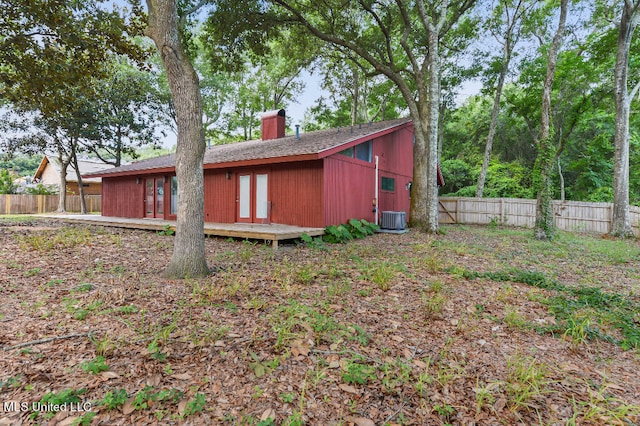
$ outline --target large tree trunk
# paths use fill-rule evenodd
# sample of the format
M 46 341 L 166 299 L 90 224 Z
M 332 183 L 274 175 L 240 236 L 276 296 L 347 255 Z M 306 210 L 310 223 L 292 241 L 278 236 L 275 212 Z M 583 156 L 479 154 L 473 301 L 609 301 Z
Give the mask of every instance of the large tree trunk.
M 615 93 L 616 115 L 614 145 L 615 143 L 614 170 L 614 198 L 611 234 L 622 238 L 633 236 L 630 218 L 629 205 L 629 123 L 631 98 L 628 92 L 628 73 L 629 51 L 635 25 L 637 25 L 639 1 L 625 0 L 619 27 L 615 73 Z
M 476 197 L 482 198 L 486 179 L 487 172 L 492 152 L 493 143 L 496 131 L 502 93 L 511 57 L 511 47 L 510 40 L 506 40 L 505 43 L 503 60 L 498 83 L 496 89 L 487 139 L 485 147 L 485 151 L 481 171 L 478 178 Z
M 75 170 L 77 181 L 78 189 L 80 200 L 80 214 L 88 214 L 87 210 L 85 196 L 83 183 L 81 174 L 78 163 L 77 154 L 74 149 L 72 154 L 72 158 L 73 166 Z
M 551 126 L 551 97 L 559 49 L 564 31 L 567 16 L 568 0 L 562 0 L 558 26 L 548 53 L 547 69 L 543 86 L 540 135 L 538 143 L 538 151 L 534 167 L 534 189 L 536 193 L 536 214 L 534 235 L 538 239 L 552 239 L 554 235 L 554 222 L 552 202 L 551 178 L 555 157 L 555 148 Z
M 410 211 L 410 223 L 412 227 L 416 227 L 427 233 L 437 233 L 439 228 L 438 213 L 438 189 L 437 182 L 438 142 L 439 134 L 438 129 L 440 105 L 440 78 L 438 40 L 439 36 L 433 27 L 429 34 L 429 75 L 427 93 L 422 95 L 411 115 L 414 122 L 415 141 L 414 148 L 414 161 Z
M 427 221 L 425 225 L 426 231 L 430 233 L 437 233 L 439 226 L 439 204 L 437 178 L 439 130 L 439 119 L 441 95 L 440 72 L 439 41 L 440 33 L 433 28 L 429 32 L 429 86 L 427 110 L 428 119 L 427 128 L 427 177 L 426 181 L 427 203 L 426 209 L 427 215 Z
M 205 144 L 202 115 L 202 108 L 198 77 L 189 59 L 184 50 L 179 36 L 178 23 L 177 0 L 147 0 L 149 19 L 147 33 L 154 41 L 160 53 L 166 72 L 175 107 L 177 127 L 176 173 L 178 184 L 178 203 L 177 226 L 173 255 L 164 273 L 166 277 L 173 278 L 202 277 L 210 273 L 206 260 L 204 245 L 204 197 L 203 164 Z
M 66 212 L 67 181 L 66 177 L 67 173 L 68 166 L 71 160 L 70 157 L 65 156 L 63 151 L 59 144 L 58 149 L 58 160 L 60 163 L 60 169 L 59 173 L 60 187 L 58 201 L 58 207 L 56 211 L 61 213 Z

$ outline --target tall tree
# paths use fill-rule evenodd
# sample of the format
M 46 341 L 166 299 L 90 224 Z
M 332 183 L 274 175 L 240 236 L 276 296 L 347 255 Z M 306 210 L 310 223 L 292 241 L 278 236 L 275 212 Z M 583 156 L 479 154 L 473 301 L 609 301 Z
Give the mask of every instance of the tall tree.
M 88 77 L 95 77 L 104 71 L 103 65 L 115 53 L 128 55 L 139 61 L 145 57 L 145 49 L 131 41 L 131 37 L 141 34 L 141 8 L 134 4 L 130 13 L 126 15 L 116 8 L 110 8 L 100 1 L 79 0 L 75 1 L 57 0 L 3 0 L 0 20 L 0 97 L 18 107 L 26 106 L 26 110 L 34 110 L 33 106 L 45 114 L 56 111 L 61 103 L 73 101 L 72 93 L 64 89 L 71 87 L 76 88 L 76 95 L 81 82 L 86 81 Z M 66 93 L 70 98 L 61 99 L 61 93 Z
M 464 50 L 466 42 L 477 26 L 466 16 L 476 0 L 430 2 L 402 0 L 386 2 L 328 0 L 321 2 L 306 0 L 272 0 L 264 3 L 257 3 L 250 13 L 270 18 L 271 27 L 276 23 L 301 28 L 346 57 L 354 57 L 367 64 L 371 73 L 385 76 L 397 86 L 407 104 L 415 129 L 414 163 L 410 218 L 412 225 L 425 231 L 434 233 L 438 231 L 438 195 L 437 191 L 438 131 L 441 95 L 441 66 L 448 56 L 442 54 L 446 46 L 453 46 L 459 50 Z M 253 36 L 260 38 L 255 26 L 245 26 L 234 42 L 246 40 Z M 251 16 L 244 12 L 246 5 L 229 1 L 227 5 L 236 15 Z
M 631 102 L 640 88 L 640 81 L 637 82 L 630 92 L 628 86 L 629 64 L 630 47 L 634 31 L 640 19 L 640 0 L 623 0 L 621 17 L 618 26 L 617 50 L 614 77 L 614 92 L 616 109 L 615 130 L 614 142 L 615 146 L 614 163 L 614 201 L 611 234 L 621 237 L 633 236 L 630 219 L 629 204 L 629 124 Z
M 552 239 L 554 232 L 554 218 L 552 202 L 551 175 L 555 160 L 555 146 L 553 140 L 551 117 L 551 97 L 557 64 L 558 54 L 564 34 L 568 11 L 568 0 L 561 0 L 558 25 L 551 43 L 548 49 L 546 71 L 542 89 L 541 116 L 540 132 L 538 140 L 538 152 L 534 168 L 534 190 L 536 194 L 536 214 L 534 234 L 537 239 Z
M 497 125 L 501 99 L 505 82 L 513 54 L 514 49 L 520 38 L 520 28 L 522 20 L 533 7 L 534 3 L 523 0 L 500 0 L 493 10 L 493 16 L 487 24 L 488 30 L 502 48 L 502 55 L 493 61 L 498 69 L 498 79 L 496 84 L 490 123 L 486 141 L 482 167 L 478 177 L 476 197 L 482 197 L 488 168 L 491 157 Z
M 146 33 L 154 42 L 160 54 L 166 73 L 174 104 L 177 127 L 176 173 L 178 184 L 178 204 L 177 227 L 173 253 L 171 260 L 164 272 L 165 276 L 172 278 L 201 277 L 210 274 L 205 255 L 204 242 L 204 192 L 203 163 L 205 147 L 202 104 L 198 77 L 183 44 L 181 34 L 188 12 L 179 17 L 177 0 L 146 0 L 149 14 Z
M 91 80 L 96 94 L 88 99 L 96 117 L 96 137 L 92 140 L 87 140 L 83 147 L 87 151 L 96 156 L 104 163 L 120 167 L 124 154 L 136 159 L 136 149 L 145 146 L 157 147 L 160 143 L 156 131 L 159 127 L 158 133 L 164 135 L 162 128 L 167 124 L 161 111 L 163 107 L 160 95 L 153 83 L 151 74 L 147 72 L 138 70 L 122 60 L 115 60 L 108 64 L 107 76 Z

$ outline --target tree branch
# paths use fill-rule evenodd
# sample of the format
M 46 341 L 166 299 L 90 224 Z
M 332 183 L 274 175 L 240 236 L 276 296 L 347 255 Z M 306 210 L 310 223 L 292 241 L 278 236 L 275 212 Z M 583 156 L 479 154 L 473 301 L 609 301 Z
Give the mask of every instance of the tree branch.
M 91 337 L 93 332 L 91 331 L 86 333 L 76 333 L 62 336 L 58 336 L 47 338 L 40 339 L 23 343 L 8 347 L 4 347 L 2 350 L 9 351 L 25 347 L 28 347 L 48 343 L 54 341 L 67 339 L 81 337 Z

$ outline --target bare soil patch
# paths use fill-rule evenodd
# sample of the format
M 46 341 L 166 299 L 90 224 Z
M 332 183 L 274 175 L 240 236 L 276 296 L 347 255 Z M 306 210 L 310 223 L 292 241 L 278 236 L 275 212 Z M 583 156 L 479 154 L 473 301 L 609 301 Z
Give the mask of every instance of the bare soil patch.
M 640 420 L 640 353 L 636 345 L 640 323 L 640 244 L 636 241 L 609 241 L 596 236 L 563 235 L 552 244 L 533 241 L 529 231 L 497 228 L 447 227 L 443 235 L 429 236 L 412 231 L 404 235 L 380 234 L 347 244 L 312 247 L 289 245 L 275 251 L 261 244 L 213 238 L 206 241 L 209 264 L 218 271 L 208 279 L 171 281 L 160 276 L 172 252 L 173 237 L 149 232 L 65 225 L 51 221 L 0 226 L 1 253 L 0 268 L 0 424 L 84 424 L 363 425 L 637 424 Z

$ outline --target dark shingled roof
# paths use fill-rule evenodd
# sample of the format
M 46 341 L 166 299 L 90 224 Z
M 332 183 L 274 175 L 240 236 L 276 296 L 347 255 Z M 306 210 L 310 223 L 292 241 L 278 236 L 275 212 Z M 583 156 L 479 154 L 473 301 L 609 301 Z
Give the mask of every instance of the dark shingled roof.
M 348 144 L 372 137 L 376 134 L 386 132 L 411 122 L 409 118 L 405 118 L 342 128 L 316 131 L 307 133 L 301 133 L 298 140 L 295 135 L 265 141 L 261 140 L 255 140 L 223 145 L 215 145 L 208 148 L 205 153 L 204 162 L 205 168 L 209 165 L 225 164 L 260 160 L 266 160 L 262 163 L 276 163 L 281 159 L 295 157 L 309 156 L 324 157 L 323 153 Z M 159 169 L 169 169 L 175 167 L 175 153 L 163 156 L 144 160 L 86 176 L 94 176 L 129 175 L 135 172 Z

